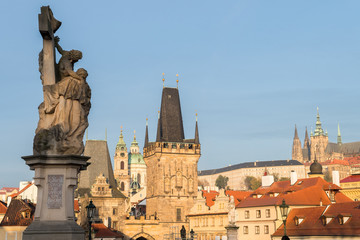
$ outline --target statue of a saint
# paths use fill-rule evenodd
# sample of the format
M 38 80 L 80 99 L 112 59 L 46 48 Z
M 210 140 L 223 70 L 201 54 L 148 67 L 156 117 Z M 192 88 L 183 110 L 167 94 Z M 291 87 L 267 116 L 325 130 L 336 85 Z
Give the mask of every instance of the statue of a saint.
M 230 196 L 230 201 L 228 209 L 229 209 L 228 217 L 229 225 L 235 225 L 235 205 L 234 196 Z
M 54 37 L 52 32 L 49 39 L 44 38 L 44 47 L 39 56 L 39 70 L 41 74 L 41 79 L 43 84 L 44 102 L 39 105 L 39 118 L 38 126 L 35 133 L 33 150 L 35 155 L 59 155 L 70 154 L 81 155 L 84 149 L 83 138 L 85 130 L 88 126 L 88 122 L 87 118 L 91 105 L 90 101 L 91 95 L 91 91 L 89 86 L 86 81 L 88 74 L 86 70 L 81 68 L 74 72 L 74 64 L 82 58 L 82 53 L 77 50 L 66 51 L 61 48 L 58 37 Z M 51 49 L 48 45 L 52 44 L 52 49 L 56 48 L 62 56 L 56 65 L 53 57 L 49 59 L 47 51 L 51 53 Z M 48 8 L 51 13 L 47 16 L 53 17 L 50 8 Z M 54 62 L 49 64 L 51 60 Z

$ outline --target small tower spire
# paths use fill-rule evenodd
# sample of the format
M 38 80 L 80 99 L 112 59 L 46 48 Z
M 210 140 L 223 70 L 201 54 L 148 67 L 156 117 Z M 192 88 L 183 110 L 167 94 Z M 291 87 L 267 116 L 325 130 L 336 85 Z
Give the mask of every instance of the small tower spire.
M 149 140 L 148 137 L 148 118 L 146 118 L 146 127 L 145 138 L 144 147 L 145 149 L 148 145 Z
M 321 136 L 319 135 L 326 136 L 326 132 L 325 134 L 322 128 L 320 118 L 319 111 L 319 107 L 317 107 L 317 114 L 316 127 L 314 133 L 315 136 Z
M 297 127 L 295 123 L 295 128 L 294 139 L 299 139 L 297 129 Z
M 198 115 L 196 112 L 196 119 L 195 134 L 195 144 L 200 144 L 199 138 L 198 127 Z
M 337 140 L 337 144 L 341 145 L 342 143 L 342 141 L 341 136 L 339 122 L 338 125 L 338 131 Z
M 177 89 L 178 87 L 179 79 L 178 78 L 179 74 L 176 74 L 177 80 L 176 78 L 177 85 Z
M 163 85 L 163 89 L 165 86 L 164 84 L 165 80 L 165 73 L 162 73 L 162 77 Z

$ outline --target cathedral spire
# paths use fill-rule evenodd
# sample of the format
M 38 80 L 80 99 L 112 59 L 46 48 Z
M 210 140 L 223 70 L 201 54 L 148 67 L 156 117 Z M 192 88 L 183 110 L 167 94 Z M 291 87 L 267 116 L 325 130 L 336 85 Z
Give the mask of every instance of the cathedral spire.
M 145 149 L 148 145 L 149 140 L 148 137 L 148 118 L 146 118 L 146 127 L 145 138 L 144 147 Z
M 305 135 L 304 144 L 304 148 L 309 148 L 310 146 L 310 142 L 308 134 L 307 128 L 306 126 Z
M 199 140 L 198 125 L 198 121 L 197 112 L 196 115 L 196 119 L 195 134 L 195 144 L 200 144 Z
M 299 139 L 297 129 L 297 127 L 295 123 L 295 128 L 294 139 Z
M 342 143 L 342 141 L 341 136 L 339 122 L 338 125 L 338 131 L 337 140 L 337 144 L 341 145 Z
M 319 135 L 325 136 L 326 136 L 326 135 L 323 130 L 321 124 L 319 112 L 319 108 L 317 106 L 317 116 L 316 127 L 314 133 L 315 136 L 321 136 Z

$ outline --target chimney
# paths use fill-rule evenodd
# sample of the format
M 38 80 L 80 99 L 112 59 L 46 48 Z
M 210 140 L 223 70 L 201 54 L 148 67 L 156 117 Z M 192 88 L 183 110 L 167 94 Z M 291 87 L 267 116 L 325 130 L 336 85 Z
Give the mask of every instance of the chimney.
M 293 170 L 292 169 L 290 176 L 290 181 L 291 185 L 294 185 L 297 181 L 297 173 Z
M 339 171 L 332 171 L 332 176 L 333 184 L 338 185 L 336 186 L 340 186 Z
M 274 181 L 274 176 L 272 175 L 265 175 L 267 176 L 262 176 L 262 187 L 266 187 L 271 186 Z

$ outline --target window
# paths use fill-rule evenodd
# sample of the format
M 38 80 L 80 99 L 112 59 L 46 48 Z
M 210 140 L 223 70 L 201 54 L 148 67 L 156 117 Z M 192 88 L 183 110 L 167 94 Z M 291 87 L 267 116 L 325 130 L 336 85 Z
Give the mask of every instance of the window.
M 266 209 L 266 218 L 270 218 L 270 209 Z
M 121 169 L 124 169 L 124 163 L 125 162 L 121 161 Z
M 140 185 L 141 183 L 141 176 L 139 172 L 137 175 L 137 181 Z
M 114 221 L 113 224 L 113 228 L 116 229 L 117 227 L 117 221 Z
M 248 226 L 244 226 L 243 229 L 243 234 L 248 234 Z
M 270 226 L 266 225 L 264 227 L 264 234 L 269 234 L 269 227 Z
M 249 219 L 250 218 L 250 214 L 248 210 L 246 210 L 245 213 L 245 219 Z
M 121 182 L 120 189 L 122 191 L 126 190 L 125 189 L 125 187 L 124 182 Z
M 122 158 L 123 157 L 126 155 L 123 153 L 120 154 Z
M 176 211 L 176 221 L 181 221 L 181 208 L 177 208 Z
M 115 208 L 113 208 L 113 215 L 116 215 L 117 213 L 117 209 Z M 114 221 L 114 223 L 115 223 L 115 222 Z
M 260 227 L 259 226 L 255 226 L 255 234 L 260 234 Z
M 122 152 L 124 149 L 124 147 L 121 147 Z
M 256 216 L 257 218 L 261 218 L 261 210 L 256 210 Z

